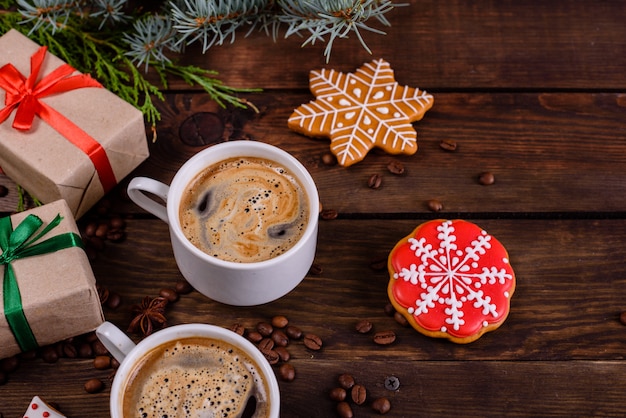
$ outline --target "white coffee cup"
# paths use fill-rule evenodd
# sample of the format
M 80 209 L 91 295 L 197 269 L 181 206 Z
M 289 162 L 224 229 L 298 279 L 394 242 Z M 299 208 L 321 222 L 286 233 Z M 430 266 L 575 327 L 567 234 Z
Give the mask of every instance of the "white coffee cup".
M 240 349 L 254 361 L 260 374 L 261 380 L 265 382 L 268 392 L 269 418 L 278 418 L 280 409 L 280 395 L 278 382 L 272 368 L 258 348 L 243 337 L 227 329 L 213 325 L 196 323 L 171 326 L 158 331 L 145 338 L 136 345 L 129 337 L 113 324 L 109 322 L 105 322 L 96 329 L 96 335 L 112 355 L 121 364 L 117 370 L 111 387 L 110 404 L 110 413 L 112 418 L 123 418 L 123 399 L 124 393 L 132 389 L 126 386 L 128 380 L 138 362 L 153 349 L 165 343 L 191 337 L 205 337 L 215 340 L 223 341 Z
M 229 305 L 242 306 L 260 305 L 280 298 L 295 288 L 307 274 L 314 260 L 317 240 L 319 205 L 319 198 L 316 186 L 310 174 L 298 160 L 283 150 L 271 145 L 255 141 L 239 140 L 222 143 L 208 147 L 191 158 L 179 169 L 169 186 L 150 178 L 138 177 L 131 180 L 128 187 L 128 195 L 137 205 L 168 223 L 174 255 L 178 266 L 182 274 L 195 289 L 209 298 Z M 196 175 L 204 169 L 216 163 L 233 157 L 256 157 L 274 161 L 282 165 L 301 182 L 308 198 L 309 210 L 309 221 L 302 236 L 296 244 L 284 253 L 265 261 L 242 263 L 223 260 L 207 254 L 192 244 L 185 236 L 180 226 L 179 209 L 184 189 Z M 156 196 L 164 201 L 165 205 L 148 196 L 146 192 Z

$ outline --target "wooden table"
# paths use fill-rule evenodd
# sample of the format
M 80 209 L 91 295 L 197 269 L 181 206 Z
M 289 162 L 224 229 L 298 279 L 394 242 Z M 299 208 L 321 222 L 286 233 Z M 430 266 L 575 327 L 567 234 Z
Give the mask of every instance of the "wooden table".
M 354 36 L 336 43 L 328 65 L 322 55 L 324 44 L 301 49 L 297 37 L 273 42 L 262 33 L 239 39 L 233 44 L 213 48 L 204 56 L 190 48 L 182 60 L 216 70 L 226 85 L 264 89 L 262 93 L 245 95 L 260 111 L 218 108 L 206 95 L 174 81 L 160 108 L 164 117 L 157 127 L 158 140 L 150 145 L 151 157 L 103 201 L 112 203 L 107 214 L 127 217 L 126 241 L 107 244 L 92 263 L 98 283 L 123 297 L 118 309 L 103 308 L 107 319 L 122 327 L 128 327 L 130 306 L 175 284 L 181 277 L 173 259 L 166 224 L 136 208 L 122 193 L 130 177 L 146 174 L 167 183 L 186 159 L 215 142 L 243 139 L 272 143 L 295 155 L 310 171 L 318 186 L 323 207 L 338 211 L 337 219 L 320 221 L 318 249 L 315 262 L 322 271 L 309 275 L 293 292 L 275 302 L 252 308 L 226 307 L 192 291 L 167 308 L 168 324 L 203 322 L 229 327 L 237 322 L 250 329 L 278 314 L 323 339 L 323 349 L 314 353 L 295 341 L 289 348 L 297 375 L 295 381 L 281 383 L 283 417 L 326 417 L 335 415 L 335 403 L 327 395 L 341 373 L 350 373 L 367 388 L 370 400 L 383 395 L 391 401 L 390 417 L 505 416 L 626 416 L 626 329 L 618 317 L 626 308 L 626 30 L 623 1 L 487 1 L 421 0 L 387 14 L 392 25 L 386 36 L 364 34 L 373 56 L 363 50 Z M 508 320 L 497 330 L 466 346 L 426 337 L 386 315 L 388 273 L 371 264 L 385 258 L 395 243 L 425 220 L 462 218 L 479 224 L 506 245 L 518 280 Z M 349 72 L 378 57 L 390 63 L 400 84 L 425 89 L 436 97 L 434 106 L 416 126 L 420 150 L 413 156 L 395 156 L 373 151 L 362 162 L 350 168 L 325 165 L 320 158 L 329 151 L 329 140 L 312 140 L 287 129 L 287 120 L 293 109 L 313 98 L 308 88 L 308 71 L 323 68 Z M 61 357 L 56 363 L 25 359 L 0 389 L 0 417 L 21 417 L 34 394 L 56 403 L 68 417 L 107 417 L 111 370 L 96 370 L 91 359 Z M 214 128 L 204 131 L 205 143 L 183 142 L 178 130 L 187 119 L 204 112 Z M 361 319 L 371 320 L 376 330 L 394 330 L 398 340 L 388 347 L 374 344 L 370 334 L 358 334 L 353 327 Z M 15 210 L 16 188 L 7 177 L 0 177 L 0 183 L 9 187 L 9 195 L 0 200 L 4 212 Z M 88 395 L 82 386 L 92 377 L 106 382 L 104 390 Z M 387 163 L 399 160 L 407 170 L 401 177 L 387 172 Z M 485 170 L 494 174 L 496 183 L 487 187 L 476 180 Z M 377 416 L 368 405 L 353 406 L 355 416 Z M 373 190 L 366 185 L 371 174 L 382 175 L 382 187 Z M 385 389 L 385 379 L 393 375 L 400 381 L 397 391 Z M 439 144 L 445 139 L 458 143 L 456 152 L 443 151 Z M 445 208 L 436 214 L 427 207 L 429 199 L 438 199 Z

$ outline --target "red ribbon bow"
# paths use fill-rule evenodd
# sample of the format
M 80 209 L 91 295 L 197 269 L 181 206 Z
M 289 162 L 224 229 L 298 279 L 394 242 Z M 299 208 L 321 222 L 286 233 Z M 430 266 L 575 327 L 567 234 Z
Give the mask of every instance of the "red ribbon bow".
M 15 108 L 17 108 L 12 126 L 19 130 L 29 130 L 36 114 L 74 145 L 88 155 L 95 167 L 105 192 L 110 191 L 117 183 L 109 160 L 103 147 L 93 138 L 60 113 L 40 100 L 47 96 L 85 87 L 93 87 L 102 88 L 102 85 L 88 75 L 83 74 L 71 75 L 76 70 L 67 64 L 63 64 L 37 82 L 37 79 L 48 49 L 44 46 L 31 56 L 31 72 L 28 77 L 24 76 L 10 63 L 0 68 L 0 87 L 6 91 L 5 106 L 0 112 L 0 123 L 4 122 Z

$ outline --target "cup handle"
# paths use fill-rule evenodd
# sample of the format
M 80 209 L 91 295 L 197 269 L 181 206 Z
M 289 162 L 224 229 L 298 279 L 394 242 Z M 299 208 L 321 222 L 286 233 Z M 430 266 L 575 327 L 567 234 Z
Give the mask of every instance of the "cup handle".
M 135 343 L 115 325 L 109 322 L 105 321 L 96 329 L 96 335 L 113 357 L 121 363 L 135 346 Z
M 128 195 L 131 200 L 140 207 L 156 216 L 165 222 L 169 224 L 166 207 L 168 191 L 170 187 L 156 180 L 145 177 L 136 177 L 131 180 L 127 188 Z M 163 200 L 164 204 L 159 203 L 146 195 L 145 191 L 155 195 Z

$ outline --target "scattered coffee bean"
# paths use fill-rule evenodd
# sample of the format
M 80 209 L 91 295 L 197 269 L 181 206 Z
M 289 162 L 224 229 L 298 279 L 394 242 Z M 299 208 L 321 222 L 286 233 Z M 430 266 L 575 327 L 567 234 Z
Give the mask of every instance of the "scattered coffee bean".
M 258 347 L 262 352 L 271 350 L 273 349 L 275 345 L 274 341 L 270 338 L 269 337 L 265 337 L 258 343 Z
M 313 263 L 310 268 L 309 270 L 309 274 L 316 275 L 318 275 L 322 274 L 323 271 L 322 266 L 316 263 Z
M 396 340 L 396 336 L 395 332 L 391 330 L 386 330 L 388 331 L 380 331 L 374 334 L 373 340 L 376 344 L 381 345 L 387 345 L 391 344 Z
M 372 409 L 382 415 L 383 415 L 389 412 L 391 408 L 391 404 L 389 400 L 384 397 L 383 397 L 375 399 L 372 403 Z
M 120 229 L 109 229 L 106 236 L 106 239 L 114 243 L 119 243 L 123 242 L 126 238 L 126 232 Z
M 335 155 L 330 152 L 325 152 L 327 153 L 322 154 L 321 159 L 324 164 L 328 166 L 332 166 L 337 164 L 337 160 L 335 156 Z
M 355 326 L 356 331 L 359 333 L 364 334 L 370 332 L 373 327 L 373 324 L 369 321 L 364 319 L 359 321 L 358 321 L 356 325 Z
M 235 333 L 241 336 L 243 336 L 245 333 L 245 327 L 242 325 L 238 323 L 231 325 L 229 329 L 230 330 Z
M 323 343 L 320 337 L 314 334 L 308 333 L 303 336 L 303 340 L 304 344 L 308 349 L 316 351 L 321 349 L 323 344 Z
M 620 318 L 619 318 L 621 323 L 624 325 L 626 325 L 626 311 L 620 314 Z
M 302 330 L 298 327 L 293 325 L 288 325 L 285 330 L 285 332 L 290 339 L 292 339 L 297 340 L 301 338 L 303 334 Z
M 390 303 L 387 303 L 384 308 L 385 315 L 392 316 L 394 315 L 396 311 L 394 306 Z
M 64 342 L 62 345 L 63 351 L 63 355 L 68 358 L 74 358 L 78 357 L 78 352 L 76 346 L 70 342 Z
M 376 271 L 381 271 L 386 270 L 387 266 L 387 261 L 388 263 L 387 257 L 381 257 L 376 259 L 375 259 L 370 262 L 370 268 Z
M 367 393 L 365 386 L 364 386 L 360 384 L 356 384 L 352 387 L 351 392 L 351 397 L 354 403 L 358 405 L 362 405 L 366 401 Z
M 376 189 L 380 188 L 380 187 L 382 183 L 382 177 L 378 174 L 372 174 L 369 178 L 367 183 L 369 188 Z
M 111 358 L 111 363 L 110 365 L 112 369 L 117 370 L 119 368 L 120 364 L 118 360 L 114 358 Z
M 93 363 L 95 368 L 99 370 L 104 370 L 110 368 L 111 364 L 111 359 L 112 358 L 107 355 L 100 355 L 95 357 Z
M 323 209 L 321 213 L 321 218 L 324 220 L 333 220 L 337 218 L 338 217 L 338 213 L 336 210 L 332 209 Z
M 159 295 L 160 296 L 168 300 L 168 302 L 175 302 L 179 300 L 179 296 L 175 289 L 168 288 L 164 288 L 160 290 Z
M 338 414 L 340 418 L 353 418 L 353 412 L 351 407 L 349 403 L 345 401 L 342 401 L 337 403 L 336 409 Z
M 8 374 L 14 372 L 19 366 L 19 358 L 16 356 L 11 356 L 0 361 L 0 371 Z
M 192 287 L 187 281 L 183 279 L 178 279 L 175 285 L 175 289 L 178 294 L 186 294 L 190 293 L 193 289 Z
M 91 344 L 84 342 L 85 343 L 81 343 L 78 347 L 78 356 L 81 358 L 89 358 L 93 357 L 93 352 Z
M 342 373 L 338 378 L 338 382 L 341 387 L 347 390 L 351 389 L 354 385 L 355 384 L 355 380 L 353 376 L 347 373 Z
M 265 357 L 271 366 L 276 364 L 280 361 L 280 357 L 276 351 L 272 350 L 268 350 L 264 351 L 260 351 Z
M 332 389 L 331 390 L 329 394 L 331 400 L 339 402 L 343 401 L 346 399 L 347 393 L 345 389 L 341 387 L 336 387 Z
M 107 237 L 108 229 L 108 225 L 105 223 L 100 223 L 96 228 L 94 235 L 99 238 L 103 239 Z
M 444 150 L 449 151 L 451 152 L 456 150 L 458 146 L 456 141 L 447 139 L 449 140 L 444 140 L 440 141 L 439 146 Z
M 266 322 L 259 322 L 256 327 L 256 329 L 262 336 L 267 337 L 271 335 L 273 331 L 273 327 L 270 323 Z
M 389 376 L 385 378 L 384 385 L 387 390 L 389 390 L 394 391 L 398 389 L 400 385 L 400 383 L 399 379 L 395 376 Z
M 0 198 L 8 195 L 8 188 L 6 186 L 2 185 L 0 185 Z
M 103 382 L 99 379 L 95 378 L 89 380 L 85 383 L 84 388 L 87 393 L 96 393 L 102 390 L 104 386 Z
M 109 355 L 108 351 L 102 342 L 98 340 L 91 342 L 92 348 L 92 349 L 95 355 Z
M 495 176 L 490 172 L 484 172 L 479 175 L 478 180 L 480 184 L 485 185 L 491 185 L 495 183 Z
M 116 309 L 121 305 L 122 301 L 121 295 L 119 293 L 115 292 L 110 292 L 105 304 L 108 308 L 115 310 Z
M 406 327 L 410 324 L 409 323 L 406 317 L 399 312 L 396 311 L 394 314 L 394 320 L 399 324 L 404 327 Z
M 285 364 L 281 364 L 278 370 L 279 377 L 284 381 L 289 382 L 293 381 L 295 378 L 295 369 L 292 364 L 287 363 L 283 363 Z
M 395 160 L 392 160 L 387 166 L 388 171 L 393 174 L 397 175 L 401 175 L 405 172 L 405 168 L 403 164 L 399 161 Z
M 54 346 L 49 345 L 44 347 L 43 347 L 41 351 L 41 356 L 44 362 L 49 363 L 54 363 L 58 361 L 59 356 Z
M 272 316 L 271 322 L 272 326 L 276 328 L 285 328 L 289 323 L 289 321 L 287 317 L 282 315 L 277 315 L 273 317 Z
M 439 200 L 435 199 L 431 199 L 427 201 L 427 206 L 429 210 L 435 212 L 439 212 L 443 209 L 443 205 Z
M 279 356 L 281 361 L 285 362 L 289 361 L 290 357 L 290 353 L 289 352 L 285 347 L 279 346 L 277 347 L 275 347 L 274 350 Z
M 258 343 L 264 338 L 262 334 L 261 334 L 257 331 L 250 331 L 247 336 L 247 337 L 250 341 L 254 343 Z
M 285 333 L 281 330 L 274 330 L 270 337 L 274 342 L 276 346 L 285 347 L 289 344 L 289 339 Z

